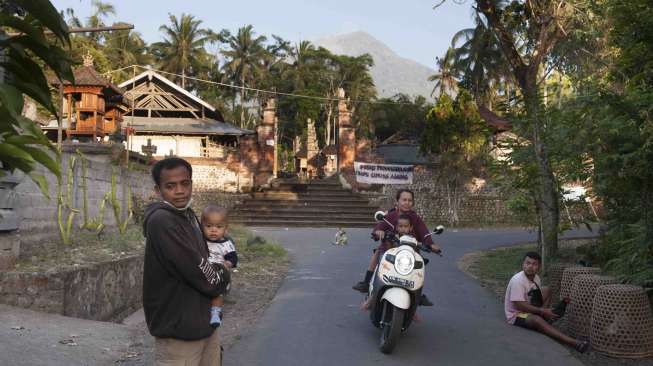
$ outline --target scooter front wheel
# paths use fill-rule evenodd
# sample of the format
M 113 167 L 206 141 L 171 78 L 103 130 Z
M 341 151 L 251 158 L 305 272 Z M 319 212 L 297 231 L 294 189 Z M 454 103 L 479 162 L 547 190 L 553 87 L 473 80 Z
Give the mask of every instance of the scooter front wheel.
M 383 301 L 382 321 L 381 328 L 380 349 L 382 353 L 388 354 L 392 352 L 396 345 L 399 339 L 404 321 L 404 317 L 405 313 L 404 309 L 396 307 L 387 301 Z

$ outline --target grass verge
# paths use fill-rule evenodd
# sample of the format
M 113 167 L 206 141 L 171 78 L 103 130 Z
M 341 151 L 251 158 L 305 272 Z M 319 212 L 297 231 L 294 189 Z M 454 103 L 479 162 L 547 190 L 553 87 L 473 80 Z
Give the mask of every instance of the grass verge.
M 27 272 L 50 272 L 76 268 L 80 266 L 109 261 L 144 253 L 145 239 L 140 225 L 129 225 L 124 235 L 120 235 L 117 230 L 106 230 L 100 235 L 90 231 L 82 230 L 75 233 L 71 244 L 67 246 L 61 245 L 57 246 L 56 250 L 48 250 L 26 259 L 21 259 L 16 266 L 16 271 Z M 253 240 L 254 234 L 245 227 L 235 225 L 229 227 L 229 233 L 235 241 L 241 263 L 240 270 L 245 271 L 256 271 L 256 267 L 277 263 L 284 264 L 288 261 L 286 250 L 279 244 L 261 240 Z M 246 244 L 253 241 L 257 243 L 252 245 Z

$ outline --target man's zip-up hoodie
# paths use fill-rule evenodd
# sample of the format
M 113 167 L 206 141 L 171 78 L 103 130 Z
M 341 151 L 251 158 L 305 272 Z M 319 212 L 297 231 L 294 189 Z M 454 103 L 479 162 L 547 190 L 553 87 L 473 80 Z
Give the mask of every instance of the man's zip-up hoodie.
M 191 209 L 180 210 L 164 202 L 155 202 L 146 207 L 144 217 L 144 234 L 146 238 L 146 245 L 144 263 L 143 296 L 144 312 L 149 331 L 154 337 L 196 340 L 210 336 L 214 330 L 209 324 L 211 299 L 225 293 L 230 281 L 229 271 L 221 265 L 213 266 L 208 261 L 209 252 L 197 218 Z

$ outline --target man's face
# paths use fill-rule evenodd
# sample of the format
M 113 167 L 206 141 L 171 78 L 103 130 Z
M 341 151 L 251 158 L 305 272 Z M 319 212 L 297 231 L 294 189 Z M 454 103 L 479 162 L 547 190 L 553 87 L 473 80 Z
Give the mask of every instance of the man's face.
M 411 193 L 409 192 L 402 192 L 399 197 L 398 201 L 397 202 L 397 208 L 402 212 L 407 212 L 412 210 L 413 206 L 413 197 Z
M 538 273 L 540 265 L 539 261 L 533 258 L 527 257 L 526 257 L 523 262 L 522 264 L 522 268 L 524 272 L 527 276 L 533 276 Z
M 162 199 L 168 202 L 178 208 L 185 208 L 191 198 L 192 190 L 192 183 L 189 170 L 183 166 L 179 166 L 171 169 L 163 169 L 161 172 L 160 186 L 155 186 L 155 190 L 161 195 Z

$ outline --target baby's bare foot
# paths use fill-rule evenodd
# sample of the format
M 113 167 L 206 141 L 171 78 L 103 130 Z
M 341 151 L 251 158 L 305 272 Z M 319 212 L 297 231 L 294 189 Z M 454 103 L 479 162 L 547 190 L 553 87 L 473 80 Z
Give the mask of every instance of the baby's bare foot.
M 360 309 L 363 310 L 369 310 L 371 303 L 370 299 L 366 300 L 360 304 Z

